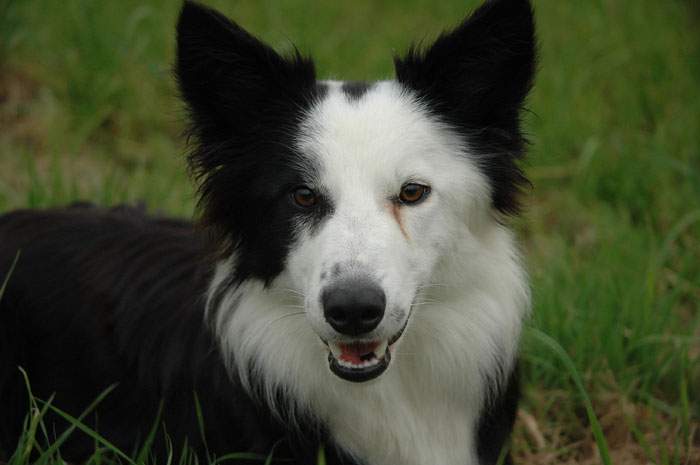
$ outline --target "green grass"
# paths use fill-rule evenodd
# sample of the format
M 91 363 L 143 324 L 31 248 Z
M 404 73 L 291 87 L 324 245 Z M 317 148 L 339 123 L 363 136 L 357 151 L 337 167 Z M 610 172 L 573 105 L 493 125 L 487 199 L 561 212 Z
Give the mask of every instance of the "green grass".
M 525 124 L 532 143 L 526 168 L 534 184 L 523 219 L 517 221 L 532 279 L 534 306 L 531 326 L 523 345 L 525 410 L 534 416 L 545 443 L 540 445 L 531 427 L 519 426 L 512 449 L 521 462 L 557 463 L 571 458 L 584 464 L 594 437 L 613 463 L 641 463 L 641 458 L 662 464 L 682 464 L 699 457 L 700 393 L 700 66 L 700 10 L 692 0 L 583 1 L 535 0 L 541 48 L 540 68 Z M 0 212 L 19 207 L 43 207 L 85 198 L 102 204 L 143 201 L 150 209 L 191 217 L 195 201 L 184 163 L 183 115 L 170 74 L 177 2 L 161 0 L 124 0 L 112 2 L 91 0 L 0 0 Z M 365 79 L 391 77 L 391 53 L 403 51 L 412 40 L 433 38 L 445 26 L 454 25 L 475 2 L 412 0 L 333 2 L 302 0 L 220 2 L 210 1 L 283 52 L 293 43 L 316 58 L 320 76 Z
M 131 455 L 120 449 L 104 437 L 86 425 L 84 421 L 117 386 L 112 385 L 100 394 L 77 418 L 53 405 L 53 398 L 42 400 L 32 395 L 31 384 L 25 371 L 20 370 L 26 384 L 30 412 L 25 421 L 23 432 L 16 449 L 9 457 L 5 465 L 48 465 L 65 463 L 60 454 L 60 448 L 77 430 L 93 439 L 95 446 L 94 453 L 86 460 L 87 464 L 115 465 L 119 464 L 138 465 L 149 465 L 155 463 L 151 451 L 158 429 L 161 409 L 154 419 L 153 425 L 142 445 Z M 248 463 L 258 461 L 264 465 L 273 464 L 274 450 L 267 456 L 250 453 L 231 453 L 221 457 L 210 459 L 209 464 L 216 465 L 229 461 L 234 462 L 244 460 Z M 161 465 L 170 465 L 175 463 L 175 456 L 179 457 L 178 465 L 197 463 L 193 452 L 186 444 L 181 447 L 170 443 L 166 463 Z M 58 436 L 53 435 L 44 419 L 50 412 L 67 421 L 68 428 Z M 199 424 L 202 432 L 203 425 Z

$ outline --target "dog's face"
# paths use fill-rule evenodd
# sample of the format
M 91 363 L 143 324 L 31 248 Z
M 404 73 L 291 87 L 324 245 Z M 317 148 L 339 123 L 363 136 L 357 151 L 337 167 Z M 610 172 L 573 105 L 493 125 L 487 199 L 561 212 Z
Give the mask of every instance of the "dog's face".
M 292 203 L 301 211 L 294 227 L 295 239 L 289 251 L 286 263 L 293 287 L 304 294 L 306 315 L 316 333 L 328 345 L 330 368 L 339 376 L 350 381 L 364 381 L 380 375 L 390 364 L 392 347 L 399 339 L 407 323 L 418 291 L 431 283 L 434 266 L 449 250 L 455 238 L 462 237 L 467 215 L 474 210 L 487 210 L 489 196 L 487 182 L 466 156 L 466 150 L 459 138 L 426 111 L 414 96 L 395 82 L 374 83 L 362 92 L 349 93 L 347 86 L 336 82 L 325 83 L 323 95 L 305 115 L 300 126 L 297 150 L 311 168 L 301 186 L 292 188 Z
M 526 0 L 497 0 L 489 2 L 451 33 L 443 35 L 425 52 L 410 51 L 405 58 L 395 59 L 397 79 L 368 84 L 316 80 L 312 63 L 298 54 L 285 59 L 218 13 L 186 2 L 178 27 L 178 59 L 176 71 L 198 143 L 189 160 L 200 179 L 204 220 L 218 234 L 225 254 L 235 258 L 224 288 L 259 280 L 269 289 L 282 288 L 298 296 L 309 324 L 324 346 L 332 373 L 347 381 L 366 381 L 381 375 L 391 363 L 392 347 L 399 342 L 421 290 L 435 284 L 435 269 L 485 223 L 494 222 L 497 215 L 516 212 L 518 187 L 525 181 L 516 163 L 524 148 L 517 115 L 530 86 L 534 65 L 534 40 L 531 8 Z

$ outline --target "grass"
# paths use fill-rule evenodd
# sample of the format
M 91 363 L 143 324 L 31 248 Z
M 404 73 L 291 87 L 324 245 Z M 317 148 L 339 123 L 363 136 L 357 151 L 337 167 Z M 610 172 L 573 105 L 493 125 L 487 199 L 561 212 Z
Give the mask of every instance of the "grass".
M 512 447 L 519 463 L 633 463 L 684 464 L 700 462 L 700 105 L 700 11 L 692 0 L 585 1 L 535 0 L 541 48 L 540 70 L 525 123 L 532 142 L 527 170 L 534 184 L 524 217 L 516 221 L 531 274 L 534 299 L 533 315 L 523 345 L 524 401 Z M 0 212 L 19 207 L 46 207 L 84 198 L 102 204 L 144 202 L 150 209 L 191 217 L 195 199 L 184 165 L 183 117 L 170 74 L 177 3 L 163 0 L 123 0 L 114 3 L 91 0 L 0 0 Z M 434 37 L 444 26 L 454 25 L 477 0 L 432 2 L 427 0 L 328 2 L 301 0 L 223 2 L 209 1 L 281 50 L 289 50 L 291 41 L 316 58 L 320 76 L 359 79 L 391 77 L 391 54 L 405 49 L 411 40 Z

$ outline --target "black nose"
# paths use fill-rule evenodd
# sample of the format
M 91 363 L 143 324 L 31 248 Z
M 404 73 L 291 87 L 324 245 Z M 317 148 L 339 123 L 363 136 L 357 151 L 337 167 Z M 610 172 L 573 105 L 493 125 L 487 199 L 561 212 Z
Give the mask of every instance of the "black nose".
M 378 285 L 366 280 L 344 280 L 330 286 L 323 291 L 321 299 L 325 318 L 332 327 L 341 334 L 356 336 L 370 332 L 378 326 L 384 315 L 386 300 L 384 292 Z

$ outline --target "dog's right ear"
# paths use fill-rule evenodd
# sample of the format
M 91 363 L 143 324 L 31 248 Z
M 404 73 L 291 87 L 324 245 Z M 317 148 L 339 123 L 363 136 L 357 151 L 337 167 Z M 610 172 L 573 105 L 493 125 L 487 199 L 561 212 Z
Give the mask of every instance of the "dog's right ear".
M 315 85 L 315 73 L 313 63 L 296 52 L 289 58 L 282 57 L 271 48 L 216 11 L 193 2 L 186 1 L 181 11 L 177 27 L 177 55 L 175 71 L 181 94 L 188 106 L 194 133 L 203 142 L 216 144 L 225 140 L 243 144 L 248 137 L 265 137 L 260 132 L 274 125 L 276 119 L 287 117 L 289 113 L 303 107 Z

